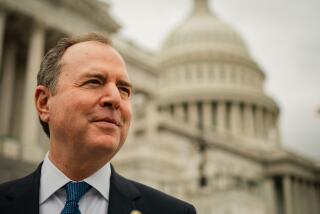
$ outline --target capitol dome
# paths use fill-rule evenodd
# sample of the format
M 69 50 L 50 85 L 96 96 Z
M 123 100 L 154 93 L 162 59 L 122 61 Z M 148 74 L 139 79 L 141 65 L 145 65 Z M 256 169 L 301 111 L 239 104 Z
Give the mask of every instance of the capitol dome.
M 267 146 L 278 145 L 279 140 L 277 123 L 279 111 L 278 105 L 264 91 L 265 74 L 260 67 L 251 57 L 243 39 L 231 26 L 219 19 L 209 8 L 208 0 L 193 0 L 193 9 L 189 17 L 168 35 L 161 48 L 160 55 L 161 72 L 159 74 L 159 109 L 183 120 L 187 123 L 216 134 L 235 137 L 254 144 L 258 141 L 267 142 L 258 144 Z
M 183 53 L 187 54 L 191 52 L 191 53 L 208 51 L 211 52 L 214 50 L 217 52 L 236 56 L 248 58 L 249 56 L 245 43 L 239 34 L 230 26 L 226 23 L 218 19 L 211 11 L 206 0 L 196 0 L 194 4 L 193 10 L 190 16 L 168 36 L 162 48 L 164 52 L 179 55 Z

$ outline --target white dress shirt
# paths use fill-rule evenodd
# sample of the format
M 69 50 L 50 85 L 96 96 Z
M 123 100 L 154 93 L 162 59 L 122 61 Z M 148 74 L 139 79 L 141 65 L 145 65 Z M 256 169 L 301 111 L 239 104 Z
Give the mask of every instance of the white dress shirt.
M 49 159 L 47 153 L 43 162 L 41 173 L 40 187 L 39 204 L 40 214 L 60 214 L 65 205 L 66 201 L 66 191 L 64 185 L 71 181 L 68 177 L 63 174 Z M 80 199 L 79 204 L 79 208 L 82 214 L 106 214 L 108 209 L 109 198 L 110 180 L 111 171 L 110 164 L 108 163 L 100 169 L 89 177 L 83 180 L 84 181 L 93 187 Z

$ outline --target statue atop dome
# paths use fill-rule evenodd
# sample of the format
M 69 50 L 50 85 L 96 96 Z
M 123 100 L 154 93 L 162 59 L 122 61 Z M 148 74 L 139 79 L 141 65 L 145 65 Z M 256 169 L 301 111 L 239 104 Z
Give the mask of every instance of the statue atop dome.
M 209 4 L 209 0 L 193 0 L 193 8 L 192 15 L 213 15 L 213 14 L 210 8 Z

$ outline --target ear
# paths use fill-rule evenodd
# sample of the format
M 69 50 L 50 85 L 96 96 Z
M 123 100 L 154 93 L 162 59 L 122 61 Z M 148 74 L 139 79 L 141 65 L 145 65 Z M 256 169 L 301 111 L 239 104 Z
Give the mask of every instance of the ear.
M 49 108 L 48 103 L 49 99 L 51 96 L 51 94 L 48 88 L 42 85 L 38 85 L 36 88 L 35 95 L 35 106 L 38 114 L 41 120 L 48 123 L 49 119 Z

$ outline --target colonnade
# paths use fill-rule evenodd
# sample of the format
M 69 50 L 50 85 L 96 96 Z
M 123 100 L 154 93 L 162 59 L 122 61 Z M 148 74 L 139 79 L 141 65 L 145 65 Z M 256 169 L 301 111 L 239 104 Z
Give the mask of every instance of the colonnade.
M 2 58 L 3 46 L 3 42 L 1 42 L 2 41 L 4 40 L 5 28 L 5 24 L 6 16 L 5 12 L 0 9 L 0 67 L 1 67 L 2 63 Z M 1 69 L 0 70 L 0 78 L 1 76 Z
M 171 114 L 179 118 L 209 130 L 213 129 L 218 132 L 230 132 L 236 135 L 264 139 L 277 142 L 278 138 L 277 116 L 276 113 L 263 107 L 249 103 L 234 101 L 198 101 L 196 102 L 189 102 L 170 104 L 169 106 Z
M 190 87 L 190 85 L 197 85 L 216 86 L 221 85 L 233 87 L 240 87 L 248 89 L 262 90 L 263 83 L 263 79 L 262 75 L 254 68 L 249 67 L 246 65 L 237 65 L 230 63 L 216 63 L 218 62 L 211 63 L 207 62 L 202 64 L 198 63 L 175 66 L 169 68 L 163 72 L 160 80 L 160 84 L 164 87 L 171 88 Z
M 22 124 L 21 137 L 23 144 L 23 159 L 28 160 L 32 160 L 35 154 L 39 154 L 37 143 L 39 142 L 38 136 L 39 134 L 39 123 L 36 111 L 34 105 L 34 93 L 36 82 L 36 77 L 43 57 L 45 45 L 45 27 L 40 23 L 34 22 L 32 27 L 29 41 L 28 58 L 26 66 L 25 92 L 24 99 L 24 106 L 22 116 Z
M 292 177 L 288 175 L 283 177 L 283 188 L 285 209 L 285 214 L 299 214 L 303 213 L 314 214 L 318 214 L 320 210 L 320 184 L 314 181 L 300 178 Z
M 317 180 L 304 178 L 296 176 L 286 175 L 280 175 L 282 176 L 270 177 L 266 178 L 264 182 L 264 191 L 265 193 L 267 213 L 270 214 L 300 214 L 304 213 L 309 214 L 318 214 L 320 210 L 320 184 Z
M 20 148 L 20 158 L 30 161 L 37 161 L 42 157 L 43 153 L 40 149 L 39 144 L 39 139 L 44 134 L 39 130 L 41 129 L 35 109 L 34 104 L 34 94 L 36 83 L 36 77 L 46 46 L 47 29 L 43 24 L 30 18 L 20 17 L 17 13 L 14 19 L 3 11 L 0 14 L 0 55 L 3 60 L 0 66 L 1 70 L 0 75 L 0 135 L 3 139 L 8 138 L 14 138 L 21 143 Z M 18 24 L 20 32 L 15 32 Z M 23 32 L 24 28 L 29 29 Z M 4 140 L 0 144 L 5 144 Z M 8 34 L 6 31 L 10 31 Z

